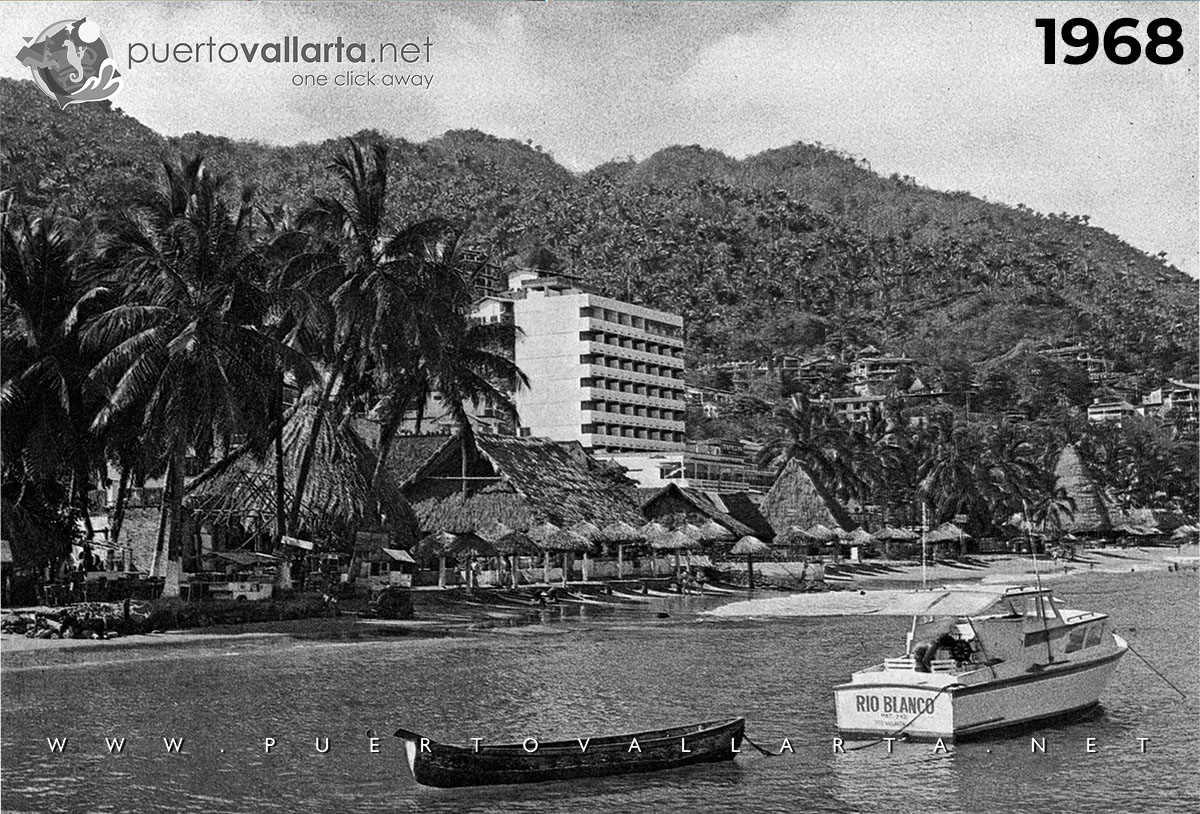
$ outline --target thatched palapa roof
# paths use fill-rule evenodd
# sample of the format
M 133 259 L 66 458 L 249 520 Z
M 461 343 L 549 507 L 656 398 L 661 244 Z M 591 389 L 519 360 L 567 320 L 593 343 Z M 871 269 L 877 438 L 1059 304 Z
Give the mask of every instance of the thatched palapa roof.
M 1074 512 L 1072 517 L 1064 519 L 1063 532 L 1090 534 L 1101 533 L 1111 530 L 1112 526 L 1107 506 L 1099 489 L 1087 471 L 1083 462 L 1073 446 L 1067 445 L 1062 449 L 1055 466 L 1055 486 L 1064 490 L 1074 502 Z
M 724 494 L 681 486 L 671 483 L 655 491 L 642 502 L 642 512 L 648 518 L 661 518 L 676 514 L 695 515 L 723 526 L 733 538 L 748 535 L 771 537 L 774 530 L 745 493 Z
M 328 415 L 319 433 L 300 511 L 300 525 L 306 538 L 351 538 L 356 529 L 381 527 L 380 512 L 386 519 L 385 525 L 399 547 L 407 547 L 416 541 L 416 518 L 394 481 L 385 473 L 378 492 L 372 486 L 376 457 L 350 426 L 335 424 Z M 231 455 L 188 484 L 184 504 L 200 522 L 249 524 L 260 529 L 274 529 L 276 517 L 276 465 L 273 448 L 260 460 L 244 449 Z M 290 511 L 300 460 L 313 422 L 315 406 L 300 406 L 285 423 L 283 434 L 284 506 Z
M 795 525 L 807 529 L 817 525 L 823 525 L 835 529 L 849 530 L 857 525 L 846 509 L 833 494 L 819 484 L 798 460 L 791 460 L 785 466 L 762 502 L 761 511 L 775 530 L 783 530 Z
M 631 492 L 595 470 L 580 464 L 570 451 L 547 439 L 518 438 L 481 433 L 474 436 L 474 450 L 469 452 L 464 495 L 460 439 L 455 435 L 404 484 L 403 489 L 425 531 L 471 532 L 499 521 L 515 531 L 525 532 L 548 521 L 566 529 L 588 520 L 600 527 L 619 522 L 639 525 L 642 521 Z

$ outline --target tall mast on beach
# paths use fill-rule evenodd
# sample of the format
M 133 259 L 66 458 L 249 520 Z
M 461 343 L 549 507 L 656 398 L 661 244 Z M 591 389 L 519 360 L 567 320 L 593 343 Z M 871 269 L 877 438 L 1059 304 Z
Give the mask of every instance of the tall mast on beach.
M 922 589 L 926 591 L 927 587 L 926 571 L 927 529 L 928 524 L 927 519 L 927 506 L 924 500 L 922 500 L 922 532 L 921 536 L 922 552 L 922 557 L 921 561 L 922 569 Z

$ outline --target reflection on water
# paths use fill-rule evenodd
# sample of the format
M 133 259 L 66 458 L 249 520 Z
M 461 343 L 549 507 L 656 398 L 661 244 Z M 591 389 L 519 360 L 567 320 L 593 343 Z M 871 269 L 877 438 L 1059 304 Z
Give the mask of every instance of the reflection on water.
M 1196 810 L 1198 665 L 1194 642 L 1197 627 L 1194 577 L 1162 574 L 1062 580 L 1057 587 L 1074 606 L 1110 611 L 1136 647 L 1191 696 L 1185 704 L 1131 656 L 1126 659 L 1092 719 L 952 747 L 950 754 L 936 754 L 930 743 L 896 743 L 891 755 L 882 744 L 842 755 L 834 754 L 833 685 L 902 644 L 907 620 L 893 617 L 751 620 L 690 618 L 680 603 L 666 619 L 563 609 L 547 613 L 548 630 L 496 630 L 468 639 L 319 642 L 266 641 L 168 653 L 114 650 L 93 668 L 6 670 L 3 683 L 3 794 L 5 811 L 87 810 L 92 811 L 435 811 L 835 811 L 892 812 L 1028 810 Z M 400 725 L 448 742 L 596 735 L 738 714 L 747 716 L 749 737 L 774 753 L 788 737 L 795 752 L 767 758 L 746 749 L 736 762 L 659 774 L 531 786 L 444 791 L 417 787 L 407 773 L 400 743 L 389 735 Z M 49 753 L 47 736 L 71 738 L 63 755 Z M 123 754 L 107 754 L 104 737 L 125 737 Z M 162 738 L 184 737 L 182 754 L 166 754 Z M 1030 734 L 1046 738 L 1046 754 L 1030 754 Z M 1138 753 L 1138 736 L 1151 736 L 1146 755 Z M 378 753 L 371 753 L 368 729 L 379 734 Z M 1089 735 L 1097 739 L 1096 754 L 1084 752 Z M 328 752 L 317 753 L 317 739 L 328 739 Z

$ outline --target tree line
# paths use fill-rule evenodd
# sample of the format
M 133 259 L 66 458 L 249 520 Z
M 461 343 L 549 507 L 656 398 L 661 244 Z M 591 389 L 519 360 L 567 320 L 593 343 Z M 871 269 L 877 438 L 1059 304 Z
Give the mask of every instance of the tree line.
M 374 485 L 383 477 L 389 450 L 406 417 L 420 424 L 427 397 L 437 391 L 468 439 L 472 431 L 466 404 L 486 402 L 516 416 L 510 392 L 525 379 L 511 359 L 512 325 L 472 321 L 473 280 L 485 261 L 464 246 L 462 224 L 440 217 L 399 224 L 388 208 L 389 158 L 385 144 L 365 149 L 352 139 L 329 167 L 334 193 L 314 195 L 296 211 L 261 205 L 252 188 L 234 188 L 199 155 L 164 163 L 156 190 L 114 210 L 66 214 L 54 208 L 28 212 L 6 196 L 0 203 L 2 291 L 2 488 L 6 508 L 59 533 L 60 550 L 44 552 L 53 560 L 82 523 L 90 535 L 89 493 L 114 466 L 120 477 L 113 532 L 117 535 L 128 485 L 165 477 L 156 559 L 181 557 L 186 466 L 191 456 L 201 463 L 232 454 L 276 457 L 276 534 L 300 535 L 301 504 L 321 430 L 365 411 L 381 424 Z M 291 410 L 313 411 L 293 483 L 283 484 L 283 429 Z
M 769 437 L 759 457 L 760 464 L 780 468 L 790 460 L 798 460 L 812 476 L 842 501 L 862 507 L 876 525 L 915 526 L 925 520 L 931 527 L 963 514 L 969 532 L 977 536 L 998 534 L 1016 513 L 1051 535 L 1060 534 L 1077 509 L 1074 499 L 1056 481 L 1054 469 L 1065 445 L 1074 444 L 1097 487 L 1117 509 L 1156 509 L 1192 515 L 1200 488 L 1196 428 L 1183 415 L 1164 420 L 1131 416 L 1119 423 L 1091 423 L 1083 414 L 1065 409 L 1047 412 L 1036 420 L 1013 422 L 946 404 L 912 409 L 893 396 L 872 410 L 865 421 L 849 422 L 831 410 L 828 404 L 801 393 L 771 410 L 764 404 L 755 424 Z

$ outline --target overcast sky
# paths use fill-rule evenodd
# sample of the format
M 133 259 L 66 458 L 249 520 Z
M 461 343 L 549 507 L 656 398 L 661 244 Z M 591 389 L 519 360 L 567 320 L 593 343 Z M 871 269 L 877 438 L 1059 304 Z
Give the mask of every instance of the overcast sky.
M 700 144 L 739 157 L 798 141 L 817 142 L 866 158 L 877 172 L 910 174 L 922 184 L 1049 212 L 1083 214 L 1147 252 L 1166 251 L 1171 262 L 1196 277 L 1198 264 L 1198 5 L 1194 3 L 914 3 L 516 2 L 199 3 L 0 3 L 0 37 L 8 41 L 0 55 L 0 76 L 29 76 L 13 56 L 28 37 L 56 20 L 86 16 L 101 26 L 127 79 L 113 103 L 161 133 L 203 132 L 281 143 L 318 140 L 370 127 L 419 141 L 453 128 L 472 128 L 541 145 L 567 167 L 579 171 L 615 157 L 644 157 L 670 144 Z M 433 76 L 430 88 L 294 88 L 290 80 L 297 72 L 338 74 L 339 65 L 126 64 L 130 43 L 233 42 L 271 42 L 288 34 L 305 41 L 364 40 L 373 55 L 379 42 L 433 41 L 429 64 L 340 66 L 345 69 Z M 1101 56 L 1083 66 L 1045 65 L 1036 17 L 1087 17 L 1101 25 L 1118 16 L 1177 18 L 1184 26 L 1185 59 L 1173 66 L 1111 64 Z

